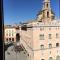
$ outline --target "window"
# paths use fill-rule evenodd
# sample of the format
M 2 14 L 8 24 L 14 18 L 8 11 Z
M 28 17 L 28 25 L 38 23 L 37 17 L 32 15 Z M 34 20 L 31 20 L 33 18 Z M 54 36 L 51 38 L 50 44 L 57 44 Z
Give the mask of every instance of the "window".
M 9 41 L 11 41 L 11 38 L 9 38 Z
M 49 34 L 49 39 L 51 39 L 51 34 Z
M 44 49 L 44 45 L 41 45 L 41 49 Z
M 12 38 L 12 41 L 14 41 L 14 38 Z
M 59 34 L 57 32 L 56 34 L 56 38 L 59 38 Z
M 52 48 L 52 44 L 49 44 L 49 48 Z
M 59 47 L 59 43 L 56 43 L 56 47 Z
M 11 30 L 8 31 L 11 32 Z
M 41 32 L 43 29 L 44 31 L 44 27 L 40 27 Z
M 40 40 L 44 40 L 44 34 L 40 34 Z
M 8 32 L 8 30 L 5 31 Z
M 48 9 L 48 2 L 46 5 Z
M 7 43 L 8 42 L 8 38 L 6 38 Z
M 6 33 L 6 36 L 8 36 L 8 33 Z
M 12 35 L 13 37 L 13 32 Z
M 11 33 L 9 33 L 9 36 L 11 36 Z
M 47 16 L 49 19 L 49 12 L 47 10 Z

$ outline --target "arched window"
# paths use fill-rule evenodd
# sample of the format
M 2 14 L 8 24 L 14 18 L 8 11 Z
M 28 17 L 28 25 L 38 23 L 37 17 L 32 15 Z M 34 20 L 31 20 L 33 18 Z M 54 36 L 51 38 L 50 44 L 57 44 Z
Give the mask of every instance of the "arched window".
M 39 38 L 40 36 L 40 40 L 44 40 L 44 34 L 40 34 Z
M 48 9 L 48 2 L 46 5 Z
M 53 60 L 53 58 L 51 57 L 49 57 L 49 60 Z
M 51 39 L 52 38 L 52 34 L 48 34 L 48 38 Z
M 60 60 L 60 56 L 58 55 L 56 58 L 56 60 Z
M 49 19 L 49 12 L 47 10 L 47 16 Z

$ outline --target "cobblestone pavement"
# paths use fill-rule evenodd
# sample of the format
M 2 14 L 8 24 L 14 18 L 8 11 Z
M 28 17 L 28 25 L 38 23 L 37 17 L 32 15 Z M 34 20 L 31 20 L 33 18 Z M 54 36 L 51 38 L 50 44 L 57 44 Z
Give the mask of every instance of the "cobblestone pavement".
M 17 52 L 17 53 L 13 50 L 13 46 L 11 46 L 11 48 L 10 46 L 6 52 L 5 50 L 5 60 L 28 60 L 27 57 L 27 55 L 23 53 L 25 52 L 23 51 L 19 52 L 21 53 Z

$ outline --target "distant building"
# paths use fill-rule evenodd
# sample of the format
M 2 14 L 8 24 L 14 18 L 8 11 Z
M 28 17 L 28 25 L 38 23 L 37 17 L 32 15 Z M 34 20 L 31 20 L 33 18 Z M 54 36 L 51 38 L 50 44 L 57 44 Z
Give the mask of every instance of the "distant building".
M 4 33 L 5 31 L 4 35 L 4 39 L 5 43 L 12 42 L 18 42 L 20 39 L 20 31 L 19 26 L 6 25 L 4 27 Z
M 29 53 L 28 58 L 28 60 L 60 60 L 60 20 L 59 22 L 56 18 L 55 20 L 55 15 L 52 10 L 50 6 L 50 0 L 44 0 L 43 5 L 42 11 L 39 12 L 37 16 L 36 20 L 30 21 L 26 23 L 21 26 L 21 34 L 20 32 L 21 36 L 21 40 L 20 43 L 23 44 L 23 45 L 25 48 L 27 52 L 28 55 Z

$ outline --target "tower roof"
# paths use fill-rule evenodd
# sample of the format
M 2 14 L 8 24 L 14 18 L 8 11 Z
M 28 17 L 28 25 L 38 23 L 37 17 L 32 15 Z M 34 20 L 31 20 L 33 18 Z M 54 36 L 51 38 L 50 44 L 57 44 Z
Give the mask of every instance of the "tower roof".
M 37 20 L 42 22 L 42 21 L 46 22 L 51 21 L 55 18 L 55 15 L 50 6 L 50 0 L 44 0 L 43 2 L 43 6 L 42 10 L 38 12 L 37 16 Z

